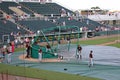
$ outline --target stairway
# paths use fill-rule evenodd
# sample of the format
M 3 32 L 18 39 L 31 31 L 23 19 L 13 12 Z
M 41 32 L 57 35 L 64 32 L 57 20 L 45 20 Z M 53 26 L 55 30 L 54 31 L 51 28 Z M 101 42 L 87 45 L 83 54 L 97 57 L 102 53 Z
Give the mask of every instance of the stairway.
M 21 15 L 25 14 L 27 14 L 18 8 L 16 7 L 9 7 L 9 9 L 10 9 L 16 13 L 17 14 L 21 16 Z

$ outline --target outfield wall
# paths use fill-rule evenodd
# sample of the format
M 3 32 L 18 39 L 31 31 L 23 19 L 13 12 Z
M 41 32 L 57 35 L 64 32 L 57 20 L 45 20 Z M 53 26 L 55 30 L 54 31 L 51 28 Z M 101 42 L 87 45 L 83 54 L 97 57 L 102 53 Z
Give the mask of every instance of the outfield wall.
M 95 36 L 105 36 L 103 35 L 107 36 L 105 35 L 111 35 L 120 34 L 120 30 L 113 30 L 111 31 L 105 31 L 95 32 Z

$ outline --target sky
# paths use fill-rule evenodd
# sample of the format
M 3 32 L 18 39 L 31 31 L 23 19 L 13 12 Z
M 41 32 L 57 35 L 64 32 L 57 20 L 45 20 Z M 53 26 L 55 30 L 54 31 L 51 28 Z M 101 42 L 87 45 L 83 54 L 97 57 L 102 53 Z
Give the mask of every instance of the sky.
M 53 2 L 57 2 L 57 3 L 62 5 L 63 6 L 72 10 L 85 9 L 90 9 L 92 7 L 96 7 L 97 6 L 101 8 L 102 9 L 115 10 L 120 10 L 120 1 L 118 0 L 52 0 Z

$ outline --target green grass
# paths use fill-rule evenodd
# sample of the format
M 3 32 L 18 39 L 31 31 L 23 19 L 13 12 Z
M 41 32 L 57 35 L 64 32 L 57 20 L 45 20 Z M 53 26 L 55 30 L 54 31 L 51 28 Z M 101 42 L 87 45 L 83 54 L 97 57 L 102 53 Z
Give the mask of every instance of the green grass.
M 63 73 L 50 71 L 44 70 L 40 70 L 31 68 L 27 68 L 18 66 L 14 66 L 2 64 L 0 64 L 0 74 L 1 72 L 6 73 L 8 72 L 10 74 L 15 75 L 28 77 L 41 79 L 44 80 L 57 80 L 55 79 L 60 80 L 99 80 L 101 79 L 93 78 L 89 77 L 81 76 L 70 74 Z M 80 40 L 79 44 L 92 45 L 102 44 L 105 43 L 114 41 L 118 39 L 118 37 L 112 37 L 110 38 L 105 38 L 90 40 Z M 117 44 L 108 45 L 108 46 L 112 46 L 120 48 L 120 47 L 119 43 L 115 43 Z M 16 47 L 15 52 L 26 50 L 23 48 L 17 48 Z M 76 43 L 75 41 L 74 44 Z
M 96 45 L 105 43 L 114 41 L 118 39 L 118 37 L 108 37 L 104 38 L 100 38 L 92 40 L 81 40 L 80 39 L 79 44 L 92 45 Z M 15 51 L 16 52 L 22 51 L 26 49 L 24 48 L 16 48 Z M 107 46 L 112 46 L 120 48 L 119 45 L 115 44 L 116 45 L 109 45 Z M 76 42 L 73 42 L 73 44 L 76 44 Z
M 104 38 L 91 40 L 80 40 L 79 43 L 80 44 L 92 45 L 96 45 L 105 43 L 114 41 L 118 39 L 118 37 L 107 37 L 109 38 Z M 74 42 L 72 43 L 76 44 L 76 42 Z
M 25 50 L 25 48 L 15 48 L 15 52 L 17 52 Z
M 120 48 L 120 43 L 117 43 L 108 45 L 106 46 L 113 46 L 119 48 Z
M 18 66 L 13 66 L 4 64 L 0 64 L 0 73 L 4 73 L 18 76 L 28 77 L 33 78 L 37 78 L 43 80 L 99 80 L 101 79 L 94 78 L 83 76 L 76 75 L 72 74 L 63 73 L 59 72 L 56 72 L 44 70 L 40 70 L 31 68 L 27 68 Z

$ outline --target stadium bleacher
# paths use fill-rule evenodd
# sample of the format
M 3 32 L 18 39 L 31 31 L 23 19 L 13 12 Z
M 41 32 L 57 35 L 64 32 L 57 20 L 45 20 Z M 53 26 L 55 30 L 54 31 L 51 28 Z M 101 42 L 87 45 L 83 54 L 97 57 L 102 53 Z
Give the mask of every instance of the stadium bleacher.
M 10 7 L 14 7 L 18 8 L 22 10 L 26 13 L 28 14 L 32 14 L 34 13 L 29 10 L 18 4 L 19 3 L 12 2 L 2 1 L 4 2 L 0 3 L 0 7 L 2 11 L 6 12 L 8 14 L 15 14 L 13 13 L 15 12 L 8 8 Z
M 1 10 L 2 10 L 8 14 L 13 14 L 14 12 L 8 8 L 11 7 L 9 6 L 15 7 L 19 6 L 14 2 L 2 2 L 1 4 L 0 2 L 0 6 Z
M 26 33 L 24 32 L 26 31 L 21 28 L 19 29 L 16 27 L 18 26 L 13 23 L 9 21 L 5 20 L 0 20 L 0 38 L 2 41 L 2 36 L 5 35 L 13 36 L 10 34 L 13 33 L 17 35 L 18 31 L 19 32 L 22 34 Z M 12 36 L 12 41 L 14 39 Z M 10 38 L 11 38 L 11 37 L 10 36 Z
M 89 29 L 92 30 L 93 30 L 97 27 L 99 26 L 103 26 L 103 24 L 101 24 L 95 21 L 91 20 L 87 18 L 83 20 L 83 23 L 85 23 L 89 25 Z
M 61 13 L 60 14 L 61 9 L 65 9 L 66 12 L 74 13 L 73 12 L 55 3 L 48 3 L 42 4 L 38 3 L 26 2 L 21 2 L 19 3 L 25 6 L 38 13 L 44 15 L 50 15 L 51 14 L 60 15 Z
M 101 24 L 95 21 L 93 21 L 87 18 L 84 18 L 84 20 L 80 21 L 74 18 L 73 17 L 72 19 L 73 15 L 68 16 L 67 13 L 68 11 L 70 14 L 74 14 L 74 12 L 56 3 L 45 3 L 43 4 L 35 2 L 23 2 L 15 3 L 17 2 L 12 2 L 2 1 L 4 2 L 0 3 L 0 7 L 2 11 L 8 14 L 12 14 L 16 13 L 10 9 L 8 8 L 10 7 L 14 7 L 18 8 L 24 12 L 28 14 L 32 14 L 36 13 L 47 17 L 46 19 L 41 19 L 43 20 L 38 19 L 28 20 L 30 19 L 25 20 L 27 19 L 21 19 L 17 21 L 14 21 L 18 24 L 21 25 L 26 28 L 30 29 L 31 31 L 35 32 L 42 29 L 47 29 L 49 28 L 58 26 L 63 25 L 63 22 L 65 22 L 65 26 L 70 26 L 87 27 L 89 31 L 90 30 L 94 30 L 96 26 L 101 26 Z M 2 19 L 0 22 L 1 31 L 0 29 L 0 38 L 5 34 L 9 34 L 14 31 L 18 32 L 19 31 L 23 33 L 26 31 L 22 29 L 18 30 L 17 27 L 17 25 L 7 20 L 5 20 L 6 22 L 5 24 Z M 62 13 L 67 15 L 64 16 L 61 16 Z M 16 17 L 14 15 L 12 16 Z M 54 16 L 51 15 L 53 14 Z M 55 16 L 56 15 L 58 16 Z
M 37 32 L 39 30 L 52 27 L 56 27 L 57 26 L 53 23 L 49 21 L 41 20 L 25 20 L 21 21 L 18 21 L 18 23 L 22 25 L 27 27 L 34 32 Z

